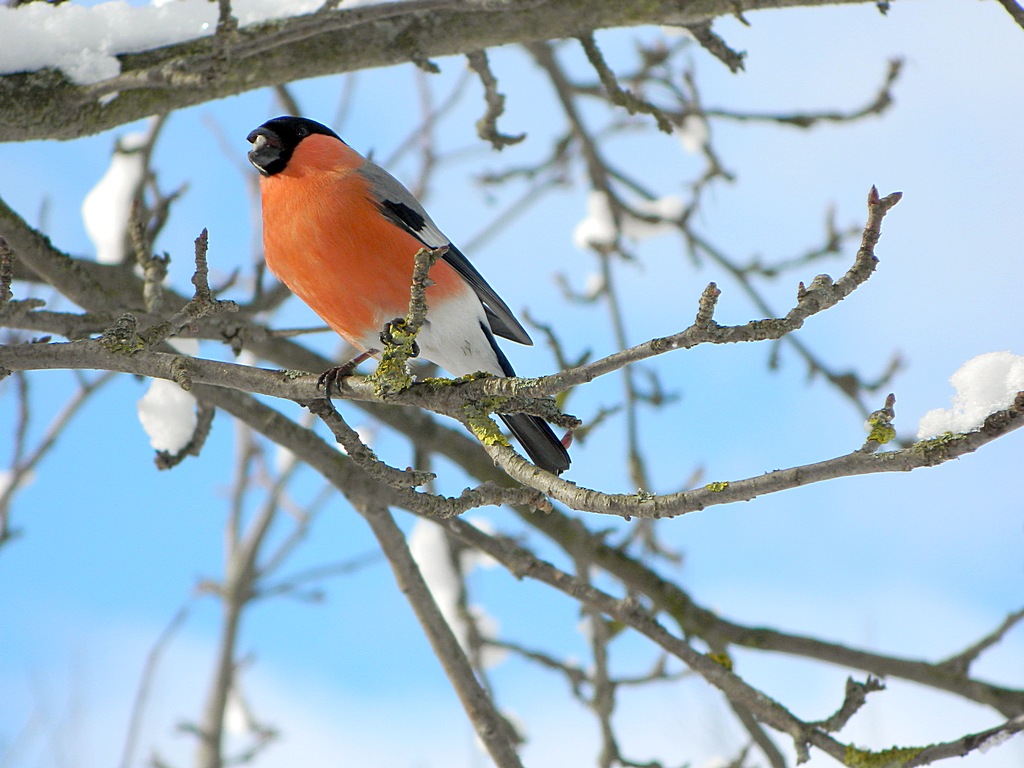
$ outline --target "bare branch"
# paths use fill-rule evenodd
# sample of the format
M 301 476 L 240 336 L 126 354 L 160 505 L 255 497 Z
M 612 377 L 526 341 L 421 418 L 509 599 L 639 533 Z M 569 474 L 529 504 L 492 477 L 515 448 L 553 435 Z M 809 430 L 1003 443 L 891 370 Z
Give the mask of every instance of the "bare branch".
M 484 115 L 476 124 L 478 134 L 480 138 L 491 143 L 494 149 L 500 150 L 507 146 L 522 142 L 526 137 L 525 133 L 510 135 L 502 133 L 497 129 L 497 120 L 504 112 L 504 106 L 505 96 L 497 90 L 497 80 L 490 68 L 486 51 L 479 50 L 466 53 L 468 62 L 471 68 L 479 77 L 484 88 L 487 109 Z
M 763 122 L 775 122 L 802 128 L 810 128 L 822 122 L 830 122 L 835 123 L 850 122 L 864 118 L 883 114 L 893 103 L 893 88 L 903 69 L 903 59 L 894 58 L 889 61 L 883 81 L 874 97 L 862 107 L 845 111 L 802 112 L 796 113 L 745 112 L 716 108 L 708 108 L 702 113 L 707 117 L 744 122 L 758 121 Z
M 1024 608 L 1008 615 L 1004 621 L 993 631 L 960 653 L 942 662 L 941 666 L 947 667 L 960 676 L 966 676 L 972 664 L 981 654 L 1001 641 L 1008 632 L 1024 619 Z
M 179 310 L 166 320 L 156 324 L 139 334 L 144 345 L 149 347 L 178 334 L 183 330 L 209 315 L 225 312 L 238 312 L 238 306 L 235 302 L 218 300 L 213 297 L 208 281 L 208 267 L 207 263 L 208 231 L 204 229 L 195 241 L 195 259 L 196 269 L 192 279 L 195 290 L 194 296 Z
M 1018 26 L 1024 28 L 1024 8 L 1014 0 L 998 0 L 998 1 L 1010 15 L 1012 19 L 1016 22 Z
M 730 48 L 721 37 L 714 32 L 711 27 L 711 21 L 706 21 L 701 23 L 686 25 L 687 29 L 691 32 L 702 47 L 722 62 L 735 74 L 744 69 L 744 62 L 745 52 L 737 52 Z
M 151 689 L 159 663 L 167 647 L 188 616 L 191 604 L 185 603 L 173 616 L 148 652 L 132 707 L 119 768 L 131 768 L 135 763 L 135 751 Z
M 480 685 L 466 656 L 439 609 L 410 552 L 404 536 L 384 505 L 372 502 L 368 504 L 356 504 L 373 531 L 392 568 L 398 587 L 408 600 L 478 735 L 499 768 L 521 768 L 521 763 L 515 749 L 516 735 L 495 708 L 493 702 Z
M 429 472 L 420 472 L 409 469 L 404 471 L 393 468 L 380 461 L 371 449 L 362 442 L 356 432 L 344 420 L 328 399 L 324 398 L 312 402 L 307 406 L 312 413 L 318 417 L 330 428 L 338 442 L 349 456 L 369 474 L 379 481 L 397 488 L 414 488 L 427 484 L 437 476 Z
M 416 337 L 426 318 L 428 307 L 426 301 L 426 289 L 434 283 L 429 277 L 429 271 L 448 249 L 448 245 L 437 249 L 422 248 L 415 254 L 413 275 L 411 280 L 409 309 L 406 317 L 392 320 L 381 335 L 382 348 L 377 369 L 369 378 L 377 395 L 383 397 L 402 392 L 410 387 L 412 383 L 407 364 L 410 358 L 418 356 L 419 352 Z M 331 375 L 331 381 L 336 382 L 338 377 Z M 329 381 L 325 389 L 332 389 Z
M 647 114 L 655 118 L 658 127 L 663 133 L 671 134 L 674 129 L 671 123 L 661 110 L 649 102 L 641 98 L 631 91 L 625 90 L 620 86 L 615 75 L 608 66 L 592 34 L 576 38 L 580 41 L 590 63 L 594 68 L 606 90 L 608 96 L 613 103 L 623 107 L 631 114 L 640 113 Z
M 0 128 L 0 141 L 69 138 L 91 134 L 153 114 L 201 103 L 261 87 L 313 77 L 417 61 L 518 42 L 574 36 L 580 32 L 579 5 L 573 0 L 532 0 L 515 3 L 469 3 L 458 0 L 407 0 L 401 2 L 332 10 L 244 27 L 230 34 L 203 37 L 145 52 L 119 55 L 120 75 L 93 85 L 75 85 L 53 69 L 0 76 L 0 102 L 11 105 Z M 766 7 L 822 5 L 824 0 L 716 0 L 690 9 L 673 0 L 604 0 L 588 3 L 586 25 L 592 29 L 665 23 L 694 26 L 737 11 Z
M 869 693 L 884 690 L 884 686 L 877 678 L 870 677 L 863 683 L 859 683 L 851 678 L 847 678 L 844 701 L 839 710 L 830 717 L 815 724 L 817 726 L 828 732 L 837 732 L 843 729 L 849 721 L 866 702 Z
M 9 301 L 13 298 L 13 294 L 11 290 L 14 273 L 14 266 L 15 254 L 4 239 L 0 237 L 0 313 L 4 310 Z

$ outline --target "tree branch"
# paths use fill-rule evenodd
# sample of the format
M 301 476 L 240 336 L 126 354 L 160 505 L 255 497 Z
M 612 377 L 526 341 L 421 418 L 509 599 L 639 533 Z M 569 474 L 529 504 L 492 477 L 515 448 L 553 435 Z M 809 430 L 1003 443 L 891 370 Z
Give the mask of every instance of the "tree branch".
M 1015 0 L 998 0 L 998 1 L 1010 15 L 1013 20 L 1022 28 L 1024 28 L 1024 8 Z
M 372 503 L 355 505 L 369 524 L 390 564 L 400 591 L 405 595 L 476 731 L 498 768 L 523 768 L 515 749 L 516 737 L 478 681 L 466 656 L 436 603 L 408 547 L 405 537 L 384 504 Z
M 490 67 L 486 51 L 477 49 L 466 54 L 469 66 L 478 76 L 484 89 L 486 112 L 476 123 L 478 136 L 491 144 L 494 149 L 500 150 L 507 146 L 522 142 L 526 137 L 525 133 L 510 135 L 502 133 L 497 129 L 497 119 L 504 113 L 505 97 L 498 89 L 497 80 Z
M 594 29 L 652 24 L 698 25 L 719 16 L 763 8 L 833 5 L 837 0 L 709 0 L 684 5 L 674 0 L 596 0 L 587 4 L 584 23 L 576 0 L 533 0 L 505 2 L 454 2 L 450 0 L 408 0 L 400 2 L 326 11 L 244 27 L 226 35 L 208 36 L 144 52 L 118 55 L 122 73 L 106 81 L 89 85 L 75 85 L 56 69 L 0 76 L 0 103 L 7 105 L 0 120 L 0 141 L 74 138 L 92 134 L 138 119 L 260 88 L 307 78 L 418 61 L 507 44 L 573 36 Z M 857 4 L 868 0 L 838 0 Z

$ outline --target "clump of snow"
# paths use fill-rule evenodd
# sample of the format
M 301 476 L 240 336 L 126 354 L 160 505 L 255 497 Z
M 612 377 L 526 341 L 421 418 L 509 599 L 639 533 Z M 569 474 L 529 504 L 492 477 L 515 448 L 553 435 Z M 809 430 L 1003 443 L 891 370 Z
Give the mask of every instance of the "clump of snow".
M 685 210 L 685 204 L 681 198 L 674 196 L 668 196 L 654 200 L 641 200 L 630 204 L 638 214 L 658 217 L 658 221 L 649 221 L 624 213 L 620 222 L 622 235 L 635 241 L 639 241 L 675 229 L 675 222 L 681 218 Z M 616 228 L 608 196 L 602 191 L 592 191 L 588 197 L 587 206 L 587 216 L 577 224 L 573 234 L 573 243 L 580 249 L 612 247 L 616 239 Z
M 229 689 L 224 712 L 224 729 L 230 736 L 243 737 L 258 733 L 261 729 L 255 718 L 242 690 L 238 679 L 233 679 Z
M 460 587 L 459 575 L 451 559 L 448 540 L 442 527 L 421 518 L 416 523 L 409 536 L 408 544 L 412 555 L 438 606 L 462 647 L 466 648 L 466 629 L 458 610 Z
M 461 554 L 461 560 L 464 571 L 468 572 L 476 568 L 489 569 L 495 568 L 500 564 L 490 555 L 477 549 L 464 549 Z M 494 527 L 488 519 L 474 516 L 465 516 L 462 520 L 488 535 L 494 535 L 495 531 Z
M 145 159 L 142 150 L 147 139 L 146 133 L 132 133 L 124 136 L 116 143 L 109 167 L 104 175 L 84 198 L 81 211 L 86 232 L 95 246 L 97 262 L 108 264 L 120 264 L 125 260 L 127 236 L 132 205 L 136 192 L 143 180 L 145 172 Z
M 251 350 L 243 349 L 236 357 L 236 364 L 252 367 L 255 366 L 259 363 L 259 359 Z
M 667 37 L 671 38 L 675 38 L 679 37 L 686 38 L 693 42 L 698 42 L 692 31 L 687 26 L 679 25 L 673 26 L 669 24 L 659 26 L 660 31 Z
M 167 340 L 168 345 L 181 354 L 195 357 L 198 356 L 200 349 L 199 339 L 190 337 L 175 337 Z
M 606 282 L 604 277 L 601 273 L 595 272 L 591 272 L 586 277 L 583 290 L 583 297 L 588 300 L 594 300 L 606 290 Z
M 24 487 L 30 484 L 34 481 L 35 475 L 33 471 L 24 472 L 17 476 L 12 470 L 0 470 L 0 497 L 9 492 L 13 492 L 18 487 Z
M 1017 392 L 1024 390 L 1024 357 L 1003 351 L 983 354 L 968 361 L 949 379 L 956 391 L 951 408 L 932 410 L 925 414 L 919 422 L 918 439 L 925 439 L 949 432 L 958 433 L 967 432 L 980 427 L 988 414 L 1011 406 Z
M 1003 730 L 997 732 L 981 742 L 977 747 L 978 752 L 983 753 L 987 752 L 991 749 L 1000 745 L 1012 737 L 1014 733 L 1008 730 Z
M 146 393 L 138 402 L 137 407 L 140 422 L 150 439 L 151 446 L 156 450 L 175 454 L 179 452 L 191 441 L 197 424 L 196 399 L 175 382 L 159 379 L 153 379 Z M 168 339 L 167 344 L 182 355 L 197 356 L 200 350 L 199 339 L 184 337 Z
M 410 551 L 437 605 L 463 650 L 469 650 L 469 627 L 463 617 L 459 607 L 461 585 L 459 573 L 452 560 L 447 538 L 444 529 L 429 520 L 421 519 L 416 522 L 408 540 Z M 468 609 L 481 633 L 488 638 L 496 636 L 498 629 L 497 620 L 490 616 L 480 606 L 469 606 Z M 505 658 L 504 649 L 485 648 L 480 662 L 486 667 L 496 666 Z M 460 563 L 463 574 L 468 574 L 474 567 L 483 564 L 479 554 L 467 550 Z
M 602 192 L 592 191 L 588 197 L 587 204 L 587 216 L 576 225 L 573 235 L 573 242 L 578 249 L 585 250 L 591 247 L 611 246 L 615 241 L 616 232 L 607 196 Z
M 698 115 L 687 115 L 675 132 L 687 153 L 697 153 L 702 151 L 707 143 L 709 136 L 709 128 L 706 120 Z
M 724 757 L 718 756 L 713 756 L 702 764 L 701 768 L 726 768 L 734 762 L 726 759 Z
M 217 25 L 218 5 L 207 0 L 162 0 L 146 6 L 131 5 L 123 0 L 115 0 L 86 7 L 71 3 L 53 4 L 37 2 L 14 7 L 0 6 L 0 28 L 4 33 L 0 53 L 0 73 L 34 71 L 47 67 L 59 68 L 72 82 L 81 85 L 97 83 L 120 74 L 120 63 L 115 55 L 151 49 L 213 34 Z M 241 27 L 268 20 L 311 13 L 322 5 L 322 0 L 233 0 L 231 8 Z
M 274 457 L 274 467 L 277 472 L 282 475 L 290 471 L 297 462 L 297 457 L 295 453 L 289 449 L 283 446 L 277 445 Z
M 140 421 L 150 440 L 151 446 L 156 450 L 175 454 L 181 451 L 192 439 L 197 422 L 196 402 L 193 396 L 174 382 L 161 379 L 153 379 L 145 395 L 138 401 L 137 408 Z
M 998 730 L 979 744 L 977 747 L 978 752 L 984 753 L 995 747 L 999 746 L 1013 736 L 1018 734 L 1020 731 L 1014 729 L 1024 725 L 1024 715 L 1019 715 L 1007 723 L 1002 730 Z

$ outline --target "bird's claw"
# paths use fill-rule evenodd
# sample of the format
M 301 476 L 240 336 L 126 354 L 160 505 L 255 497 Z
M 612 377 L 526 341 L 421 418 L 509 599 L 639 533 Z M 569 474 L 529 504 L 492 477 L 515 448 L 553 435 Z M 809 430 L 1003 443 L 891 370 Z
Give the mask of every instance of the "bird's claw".
M 340 381 L 345 378 L 352 375 L 359 364 L 371 356 L 371 352 L 363 352 L 342 365 L 331 367 L 324 371 L 317 379 L 317 387 L 323 389 L 329 398 L 332 391 L 340 391 Z
M 404 330 L 406 323 L 405 318 L 397 318 L 387 323 L 380 335 L 380 339 L 383 344 L 387 346 L 395 345 L 394 330 Z M 411 344 L 411 349 L 408 357 L 414 358 L 419 356 L 420 350 L 418 343 L 414 339 Z

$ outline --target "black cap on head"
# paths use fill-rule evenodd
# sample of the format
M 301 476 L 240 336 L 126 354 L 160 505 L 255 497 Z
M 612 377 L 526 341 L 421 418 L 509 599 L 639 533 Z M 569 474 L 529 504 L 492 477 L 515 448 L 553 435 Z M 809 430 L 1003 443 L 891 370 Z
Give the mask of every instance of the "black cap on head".
M 340 137 L 333 131 L 321 123 L 305 118 L 290 116 L 282 116 L 270 120 L 254 130 L 246 138 L 254 146 L 248 153 L 249 161 L 266 177 L 284 170 L 298 144 L 309 135 L 317 134 L 330 136 L 341 141 Z

